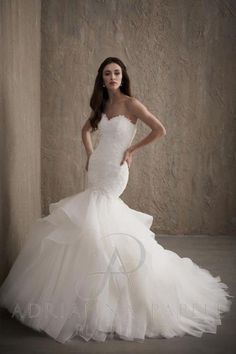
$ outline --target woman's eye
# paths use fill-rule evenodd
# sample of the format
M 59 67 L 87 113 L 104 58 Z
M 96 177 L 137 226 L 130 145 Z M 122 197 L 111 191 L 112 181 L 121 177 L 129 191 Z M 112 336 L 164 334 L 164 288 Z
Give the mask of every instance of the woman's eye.
M 120 75 L 120 72 L 115 72 L 115 75 Z M 105 73 L 105 76 L 109 76 L 111 74 L 109 73 Z

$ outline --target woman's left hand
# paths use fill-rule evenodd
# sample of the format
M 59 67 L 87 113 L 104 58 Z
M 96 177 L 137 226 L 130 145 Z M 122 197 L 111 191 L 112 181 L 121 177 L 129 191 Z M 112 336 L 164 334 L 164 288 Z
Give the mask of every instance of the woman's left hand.
M 128 167 L 129 168 L 130 168 L 132 161 L 132 151 L 131 153 L 129 149 L 128 149 L 126 150 L 125 150 L 123 158 L 120 164 L 121 166 L 126 160 Z

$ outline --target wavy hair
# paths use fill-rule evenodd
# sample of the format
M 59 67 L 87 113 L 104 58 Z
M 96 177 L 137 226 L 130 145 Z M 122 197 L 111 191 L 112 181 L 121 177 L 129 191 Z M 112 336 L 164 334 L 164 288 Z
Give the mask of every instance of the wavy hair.
M 112 63 L 116 63 L 121 67 L 122 73 L 122 85 L 119 87 L 120 91 L 126 95 L 131 96 L 130 81 L 125 64 L 117 57 L 107 57 L 101 64 L 98 71 L 95 81 L 94 87 L 92 95 L 90 99 L 90 106 L 93 111 L 89 117 L 90 123 L 92 127 L 92 131 L 98 130 L 98 124 L 100 121 L 105 108 L 105 104 L 109 97 L 108 95 L 107 88 L 103 86 L 103 70 L 106 65 Z

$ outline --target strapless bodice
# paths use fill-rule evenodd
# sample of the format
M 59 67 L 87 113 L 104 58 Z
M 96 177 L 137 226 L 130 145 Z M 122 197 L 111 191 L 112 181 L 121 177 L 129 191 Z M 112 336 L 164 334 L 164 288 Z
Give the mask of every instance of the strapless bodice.
M 137 128 L 137 124 L 132 123 L 126 116 L 122 115 L 118 115 L 109 119 L 107 117 L 105 113 L 103 113 L 99 126 L 101 133 L 101 135 L 98 146 L 94 152 L 98 153 L 98 154 L 102 153 L 105 159 L 109 155 L 110 158 L 114 159 L 118 158 L 118 159 L 122 158 L 124 152 L 130 145 L 136 133 Z
M 124 115 L 118 115 L 110 119 L 109 120 L 104 112 L 102 118 L 99 124 L 99 128 L 101 133 L 98 145 L 94 150 L 89 160 L 88 175 L 88 186 L 101 190 L 109 192 L 109 194 L 119 196 L 123 191 L 127 185 L 129 172 L 128 166 L 126 162 L 122 165 L 119 165 L 123 157 L 125 151 L 131 144 L 137 129 L 137 125 L 133 123 Z

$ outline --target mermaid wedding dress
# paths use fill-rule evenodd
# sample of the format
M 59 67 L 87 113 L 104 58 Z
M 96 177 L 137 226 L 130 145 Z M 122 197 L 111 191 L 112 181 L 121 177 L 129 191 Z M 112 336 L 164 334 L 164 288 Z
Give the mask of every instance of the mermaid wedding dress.
M 129 340 L 144 341 L 145 337 L 166 337 L 181 336 L 186 333 L 195 336 L 201 336 L 203 332 L 216 333 L 217 325 L 221 324 L 221 313 L 229 311 L 231 304 L 226 284 L 222 283 L 220 277 L 213 277 L 209 271 L 199 267 L 188 258 L 182 258 L 172 251 L 164 249 L 155 239 L 155 235 L 150 229 L 153 220 L 152 216 L 129 208 L 119 197 L 125 189 L 128 181 L 129 171 L 127 163 L 120 165 L 124 152 L 130 145 L 136 133 L 136 125 L 122 114 L 109 119 L 104 113 L 99 125 L 101 136 L 98 145 L 90 157 L 88 171 L 88 187 L 82 192 L 65 198 L 50 204 L 48 216 L 37 219 L 30 229 L 28 238 L 0 289 L 0 305 L 10 311 L 19 321 L 36 330 L 44 332 L 62 344 L 77 335 L 87 340 L 104 341 L 117 335 L 120 339 Z

